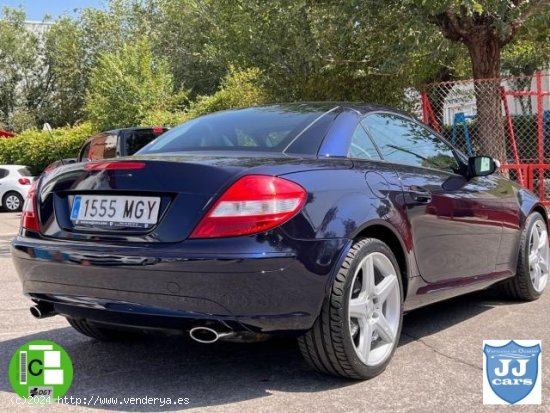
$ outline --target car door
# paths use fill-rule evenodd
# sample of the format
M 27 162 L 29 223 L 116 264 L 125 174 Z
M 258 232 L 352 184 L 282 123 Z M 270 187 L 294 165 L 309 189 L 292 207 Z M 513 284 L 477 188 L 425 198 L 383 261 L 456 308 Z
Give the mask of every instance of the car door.
M 494 273 L 501 239 L 502 225 L 497 212 L 499 183 L 496 177 L 479 177 L 468 181 L 458 172 L 464 163 L 456 151 L 432 131 L 414 120 L 398 114 L 378 112 L 367 115 L 361 122 L 374 140 L 385 160 L 392 163 L 400 177 L 404 194 L 403 204 L 406 209 L 419 271 L 424 280 L 431 283 L 437 283 L 464 277 L 474 277 Z

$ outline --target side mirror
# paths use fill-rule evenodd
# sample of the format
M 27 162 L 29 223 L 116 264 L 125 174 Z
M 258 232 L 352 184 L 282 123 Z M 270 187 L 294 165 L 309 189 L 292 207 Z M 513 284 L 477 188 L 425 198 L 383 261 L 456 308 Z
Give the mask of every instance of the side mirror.
M 492 157 L 486 156 L 475 156 L 469 158 L 468 163 L 468 176 L 471 178 L 479 176 L 485 176 L 493 174 L 496 170 L 498 166 L 496 161 Z

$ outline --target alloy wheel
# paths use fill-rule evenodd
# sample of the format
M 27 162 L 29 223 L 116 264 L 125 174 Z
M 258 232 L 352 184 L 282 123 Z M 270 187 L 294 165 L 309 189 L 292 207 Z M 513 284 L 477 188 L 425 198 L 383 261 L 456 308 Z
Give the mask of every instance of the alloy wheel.
M 541 220 L 536 221 L 531 230 L 529 241 L 529 268 L 530 276 L 533 287 L 538 293 L 542 293 L 547 283 L 549 271 L 550 255 L 548 235 L 546 227 Z
M 398 273 L 389 258 L 378 252 L 374 252 L 367 255 L 359 264 L 355 272 L 349 299 L 348 318 L 350 333 L 357 355 L 363 363 L 369 366 L 377 366 L 384 362 L 391 354 L 396 342 L 400 319 L 401 303 Z

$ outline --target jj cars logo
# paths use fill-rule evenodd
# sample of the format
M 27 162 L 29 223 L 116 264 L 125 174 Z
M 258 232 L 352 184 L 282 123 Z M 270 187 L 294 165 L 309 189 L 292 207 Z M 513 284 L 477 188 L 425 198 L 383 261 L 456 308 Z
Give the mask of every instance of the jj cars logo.
M 542 380 L 541 373 L 541 340 L 520 340 L 516 341 L 496 340 L 484 340 L 483 344 L 484 360 L 484 367 L 483 400 L 484 404 L 541 404 L 541 384 Z

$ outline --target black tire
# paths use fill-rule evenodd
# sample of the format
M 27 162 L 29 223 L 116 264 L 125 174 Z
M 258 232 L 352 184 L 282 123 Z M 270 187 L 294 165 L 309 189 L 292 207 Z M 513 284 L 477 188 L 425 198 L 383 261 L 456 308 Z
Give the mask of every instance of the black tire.
M 347 255 L 333 283 L 330 295 L 325 302 L 318 318 L 311 329 L 298 339 L 299 346 L 302 354 L 308 364 L 317 371 L 324 373 L 352 379 L 370 379 L 383 372 L 392 358 L 398 343 L 402 325 L 403 303 L 403 292 L 402 277 L 398 263 L 390 248 L 380 240 L 371 238 L 366 238 L 360 240 L 353 245 Z M 356 352 L 349 326 L 348 309 L 351 285 L 358 266 L 367 255 L 374 252 L 382 253 L 390 260 L 396 272 L 399 288 L 399 318 L 397 332 L 391 352 L 385 361 L 375 366 L 369 366 L 361 361 Z
M 11 212 L 20 212 L 22 209 L 24 204 L 24 200 L 22 196 L 17 192 L 13 191 L 10 191 L 5 194 L 2 199 L 2 205 L 5 210 Z M 14 199 L 18 202 L 17 203 L 16 205 L 12 206 L 12 202 L 8 202 L 9 198 Z
M 513 299 L 523 301 L 533 301 L 537 299 L 543 294 L 536 290 L 531 279 L 529 259 L 530 245 L 530 236 L 533 229 L 537 222 L 542 223 L 547 229 L 547 223 L 539 212 L 534 212 L 528 216 L 521 235 L 516 275 L 508 280 L 501 284 L 501 289 L 506 296 Z
M 67 320 L 72 327 L 77 331 L 82 334 L 100 341 L 126 341 L 136 337 L 136 335 L 125 331 L 108 328 L 91 323 L 84 319 L 76 319 L 67 317 Z

